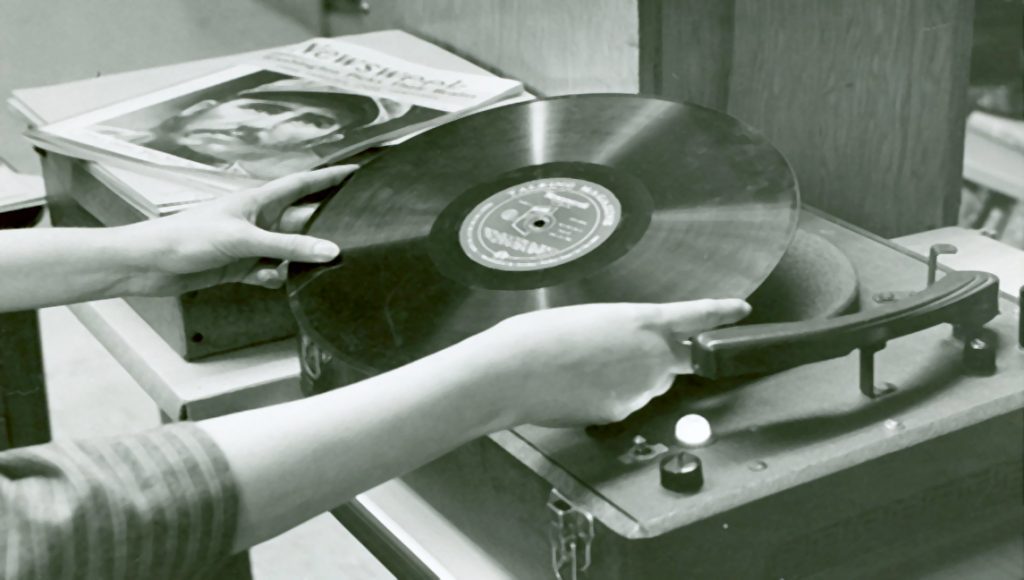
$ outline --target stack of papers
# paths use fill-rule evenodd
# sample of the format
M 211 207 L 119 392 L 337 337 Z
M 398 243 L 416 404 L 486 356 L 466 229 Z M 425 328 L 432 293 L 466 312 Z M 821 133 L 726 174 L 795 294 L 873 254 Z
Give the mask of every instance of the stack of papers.
M 433 44 L 391 30 L 390 40 L 378 34 L 316 39 L 244 57 L 236 65 L 194 78 L 29 130 L 26 135 L 37 148 L 104 165 L 113 180 L 138 187 L 116 188 L 127 201 L 149 217 L 174 212 L 195 203 L 299 171 L 344 162 L 369 149 L 390 146 L 433 127 L 486 108 L 532 99 L 519 80 L 502 78 L 484 71 L 468 71 L 434 66 L 430 51 L 446 52 Z M 414 45 L 410 51 L 394 50 L 401 45 Z M 148 183 L 140 183 L 139 174 L 149 177 Z
M 43 179 L 36 175 L 25 175 L 17 173 L 0 161 L 0 212 L 7 212 L 45 205 L 45 190 Z

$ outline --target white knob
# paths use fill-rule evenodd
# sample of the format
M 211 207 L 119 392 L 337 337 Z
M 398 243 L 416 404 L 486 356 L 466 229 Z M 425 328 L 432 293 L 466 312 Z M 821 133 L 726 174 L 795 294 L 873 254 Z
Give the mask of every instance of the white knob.
M 680 444 L 691 447 L 695 447 L 703 445 L 710 441 L 712 434 L 710 423 L 703 416 L 696 414 L 689 414 L 680 418 L 675 425 L 675 435 L 676 439 Z

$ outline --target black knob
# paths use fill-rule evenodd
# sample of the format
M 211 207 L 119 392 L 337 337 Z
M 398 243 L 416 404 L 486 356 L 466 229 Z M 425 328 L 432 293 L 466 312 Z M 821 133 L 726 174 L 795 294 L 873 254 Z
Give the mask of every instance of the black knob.
M 986 376 L 994 374 L 996 370 L 996 353 L 991 341 L 983 337 L 969 339 L 964 342 L 963 361 L 965 372 L 972 375 L 981 376 Z
M 694 493 L 700 490 L 704 481 L 701 460 L 694 454 L 687 452 L 680 452 L 666 456 L 660 462 L 660 482 L 662 487 L 678 493 Z

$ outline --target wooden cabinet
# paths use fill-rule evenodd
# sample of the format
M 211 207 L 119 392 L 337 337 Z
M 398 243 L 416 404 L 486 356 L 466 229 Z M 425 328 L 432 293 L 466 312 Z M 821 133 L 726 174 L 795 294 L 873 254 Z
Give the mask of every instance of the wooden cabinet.
M 344 34 L 398 27 L 445 46 L 498 73 L 520 78 L 537 92 L 549 95 L 585 92 L 643 92 L 689 101 L 729 112 L 763 131 L 786 154 L 800 181 L 804 201 L 883 236 L 892 237 L 955 223 L 958 208 L 973 1 L 963 0 L 329 0 L 324 22 L 328 34 Z

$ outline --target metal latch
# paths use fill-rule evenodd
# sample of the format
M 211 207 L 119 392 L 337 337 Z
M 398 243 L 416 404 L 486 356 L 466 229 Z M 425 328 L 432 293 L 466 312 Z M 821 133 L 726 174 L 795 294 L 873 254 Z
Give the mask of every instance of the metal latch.
M 549 536 L 551 551 L 551 562 L 555 577 L 559 580 L 575 580 L 588 569 L 591 563 L 591 545 L 594 535 L 593 516 L 569 502 L 561 493 L 553 489 L 549 496 L 547 507 L 553 514 Z

